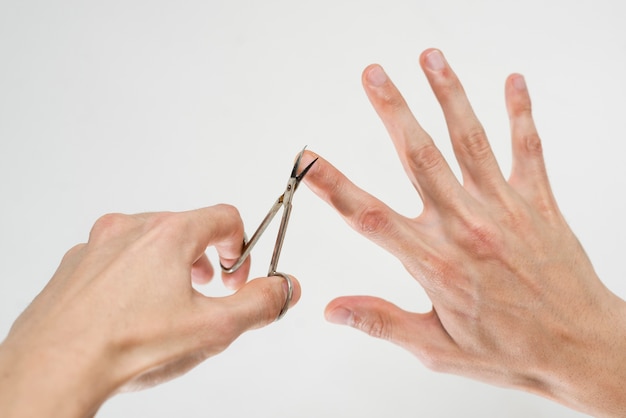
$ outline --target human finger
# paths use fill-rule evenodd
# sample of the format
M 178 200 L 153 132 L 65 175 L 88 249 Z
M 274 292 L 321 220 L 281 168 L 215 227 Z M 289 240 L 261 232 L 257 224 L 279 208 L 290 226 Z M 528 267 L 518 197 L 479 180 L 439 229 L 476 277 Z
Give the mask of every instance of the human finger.
M 304 180 L 308 187 L 323 200 L 336 210 L 353 229 L 387 250 L 404 262 L 413 257 L 417 249 L 417 238 L 410 234 L 411 228 L 406 225 L 407 219 L 393 210 L 376 198 L 356 186 L 338 170 L 323 158 L 310 151 L 306 151 L 303 155 L 302 160 L 305 165 L 317 158 L 316 164 L 312 166 Z
M 199 259 L 192 265 L 191 275 L 192 277 L 192 281 L 197 284 L 206 284 L 212 279 L 214 274 L 214 270 L 206 254 L 203 253 Z
M 424 314 L 408 312 L 387 301 L 379 298 L 367 296 L 349 296 L 335 299 L 326 307 L 325 316 L 328 321 L 337 324 L 350 326 L 376 338 L 384 339 L 405 348 L 421 360 L 428 368 L 439 371 L 445 371 L 452 366 L 453 354 L 458 351 L 455 343 L 446 332 L 434 311 Z
M 414 185 L 422 197 L 425 207 L 432 207 L 431 202 L 435 202 L 437 207 L 448 207 L 452 201 L 451 197 L 459 193 L 461 187 L 447 163 L 429 135 L 423 129 L 413 115 L 402 96 L 390 79 L 379 65 L 370 65 L 364 71 L 362 77 L 362 83 L 369 99 L 385 126 L 390 136 L 405 170 Z
M 165 361 L 156 360 L 156 366 L 148 367 L 148 371 L 135 376 L 123 386 L 125 390 L 135 390 L 153 386 L 183 374 L 205 359 L 224 350 L 245 331 L 261 327 L 275 321 L 286 303 L 289 291 L 286 279 L 280 276 L 253 279 L 231 296 L 213 298 L 195 293 L 193 306 L 187 304 L 185 309 L 170 313 L 169 320 L 180 315 L 184 315 L 184 325 L 177 327 L 167 327 L 167 333 L 158 338 L 158 344 L 163 350 Z M 289 275 L 292 286 L 292 296 L 289 303 L 290 307 L 297 303 L 301 294 L 299 282 Z M 169 338 L 173 339 L 168 343 L 164 342 Z M 151 352 L 155 351 L 153 346 Z
M 461 169 L 465 186 L 475 186 L 483 192 L 497 191 L 505 182 L 483 128 L 476 116 L 460 82 L 440 51 L 436 49 L 428 49 L 421 54 L 420 61 L 422 67 L 434 93 L 442 108 L 456 157 Z
M 542 143 L 537 131 L 532 115 L 532 105 L 524 77 L 519 74 L 512 74 L 507 79 L 505 87 L 505 94 L 507 110 L 509 115 L 513 154 L 513 165 L 509 182 L 521 194 L 534 203 L 540 203 L 540 206 L 557 206 L 550 187 L 543 156 Z
M 214 206 L 181 213 L 185 221 L 181 233 L 185 235 L 190 258 L 193 263 L 200 258 L 208 246 L 215 246 L 221 265 L 230 266 L 242 253 L 244 237 L 244 230 L 243 223 L 237 209 L 230 205 L 220 204 Z M 232 289 L 238 289 L 247 279 L 250 266 L 249 257 L 238 270 L 232 273 L 223 273 L 222 277 L 225 284 Z
M 248 330 L 259 328 L 277 320 L 279 314 L 287 302 L 289 303 L 289 308 L 293 307 L 299 300 L 301 295 L 301 288 L 299 283 L 293 276 L 289 275 L 292 287 L 291 301 L 288 301 L 289 283 L 283 276 L 274 276 L 254 279 L 248 282 L 232 295 L 221 299 L 228 310 L 229 316 L 234 324 L 234 329 L 237 335 Z

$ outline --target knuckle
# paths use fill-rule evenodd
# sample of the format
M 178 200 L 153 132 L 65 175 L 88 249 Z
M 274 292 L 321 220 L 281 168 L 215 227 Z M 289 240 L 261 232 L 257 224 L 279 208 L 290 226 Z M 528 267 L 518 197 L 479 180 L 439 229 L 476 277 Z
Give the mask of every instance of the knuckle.
M 417 146 L 409 147 L 407 150 L 407 155 L 411 170 L 415 172 L 427 172 L 437 168 L 442 164 L 443 160 L 441 154 L 435 145 L 431 143 L 423 144 Z
M 228 204 L 219 204 L 213 207 L 224 213 L 225 216 L 229 218 L 240 219 L 241 219 L 241 217 L 239 211 L 235 206 Z
M 130 216 L 118 213 L 110 213 L 102 216 L 94 223 L 90 233 L 90 240 L 95 239 L 95 240 L 106 239 L 117 236 L 128 230 L 131 225 L 131 218 Z
M 213 216 L 214 222 L 217 225 L 227 226 L 229 237 L 237 237 L 245 234 L 244 225 L 239 210 L 235 206 L 228 204 L 219 204 L 212 207 L 219 216 Z
M 444 76 L 435 80 L 435 88 L 438 95 L 444 100 L 448 101 L 453 100 L 465 94 L 464 90 L 460 83 L 458 79 L 452 75 L 452 73 L 448 71 L 445 71 L 441 74 Z
M 528 154 L 533 155 L 541 155 L 543 152 L 542 142 L 541 139 L 537 133 L 532 133 L 526 135 L 522 137 L 522 144 L 524 145 L 524 149 Z
M 385 317 L 378 313 L 372 313 L 365 316 L 354 314 L 352 319 L 354 327 L 373 337 L 390 341 L 392 333 L 392 328 L 391 321 L 387 320 Z
M 170 212 L 162 212 L 151 214 L 145 225 L 145 234 L 149 231 L 160 239 L 167 241 L 177 241 L 188 234 L 184 232 L 193 227 L 187 217 L 181 214 Z
M 517 98 L 517 100 L 513 102 L 512 111 L 512 116 L 517 118 L 522 117 L 532 117 L 532 104 L 530 100 L 526 98 Z
M 71 259 L 80 255 L 86 246 L 86 244 L 82 243 L 74 246 L 67 251 L 63 257 L 63 261 L 65 261 Z
M 239 211 L 235 206 L 229 205 L 224 205 L 224 209 L 227 213 L 228 218 L 233 220 L 235 222 L 231 222 L 232 226 L 231 231 L 231 236 L 237 236 L 245 234 L 245 230 L 242 218 Z
M 431 254 L 427 255 L 422 255 L 419 260 L 411 260 L 411 264 L 406 264 L 409 271 L 430 294 L 435 295 L 445 295 L 454 284 L 454 278 L 458 276 L 459 271 L 458 264 L 451 261 L 449 256 L 438 254 Z
M 463 151 L 473 159 L 480 160 L 485 158 L 491 154 L 491 148 L 484 130 L 482 127 L 478 127 L 471 130 L 464 135 L 462 143 L 461 143 Z
M 535 222 L 532 212 L 527 202 L 518 197 L 511 199 L 501 199 L 500 212 L 498 216 L 499 225 L 508 230 L 517 231 L 525 231 L 532 227 Z
M 474 255 L 485 257 L 492 257 L 499 254 L 503 250 L 504 242 L 500 228 L 496 225 L 492 223 L 484 221 L 477 220 L 466 222 L 464 226 L 461 240 L 464 246 Z
M 383 104 L 387 109 L 388 111 L 395 112 L 405 109 L 408 107 L 404 98 L 395 90 L 391 92 L 385 92 L 380 98 Z
M 368 235 L 370 236 L 383 234 L 390 229 L 390 220 L 389 215 L 385 209 L 379 206 L 370 206 L 363 209 L 357 217 L 355 224 L 357 230 L 364 235 Z
M 533 200 L 533 204 L 534 210 L 550 223 L 555 223 L 561 226 L 564 220 L 554 200 L 551 196 L 538 196 Z

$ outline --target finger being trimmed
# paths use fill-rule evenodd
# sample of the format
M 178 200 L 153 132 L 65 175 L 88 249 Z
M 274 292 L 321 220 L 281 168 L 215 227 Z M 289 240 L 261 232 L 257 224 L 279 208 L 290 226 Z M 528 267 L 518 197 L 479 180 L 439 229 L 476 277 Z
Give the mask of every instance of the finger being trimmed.
M 411 249 L 407 248 L 407 243 L 416 241 L 414 237 L 408 237 L 408 229 L 405 224 L 407 220 L 382 202 L 356 186 L 338 170 L 325 160 L 312 152 L 306 151 L 303 157 L 303 163 L 306 164 L 316 158 L 318 159 L 304 179 L 304 181 L 310 189 L 337 211 L 352 228 L 366 237 L 392 253 L 402 260 L 409 256 Z

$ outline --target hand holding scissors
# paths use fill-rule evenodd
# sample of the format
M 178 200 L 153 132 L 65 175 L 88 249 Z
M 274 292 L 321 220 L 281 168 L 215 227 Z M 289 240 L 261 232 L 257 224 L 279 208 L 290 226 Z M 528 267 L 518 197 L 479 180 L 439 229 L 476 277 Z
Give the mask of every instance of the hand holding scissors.
M 285 314 L 292 298 L 293 286 L 290 278 L 287 274 L 276 271 L 278 261 L 284 240 L 289 219 L 291 213 L 293 196 L 303 178 L 317 160 L 312 161 L 298 174 L 299 166 L 304 152 L 304 148 L 298 155 L 290 175 L 285 191 L 278 198 L 249 241 L 245 242 L 240 256 L 231 267 L 226 267 L 221 265 L 222 271 L 228 273 L 233 273 L 242 265 L 249 255 L 263 233 L 267 228 L 281 207 L 284 208 L 283 214 L 279 228 L 275 245 L 267 276 L 281 276 L 288 282 L 288 294 L 285 303 L 278 316 L 277 320 L 281 319 Z

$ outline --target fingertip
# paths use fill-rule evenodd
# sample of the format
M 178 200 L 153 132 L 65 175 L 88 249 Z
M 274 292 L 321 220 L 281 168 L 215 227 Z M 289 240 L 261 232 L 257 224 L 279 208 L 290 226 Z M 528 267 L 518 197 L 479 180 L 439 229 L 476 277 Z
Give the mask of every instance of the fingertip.
M 211 273 L 193 268 L 192 269 L 191 275 L 192 283 L 199 285 L 205 285 L 209 283 L 212 279 L 213 275 L 212 271 Z
M 295 277 L 292 277 L 292 282 L 294 287 L 291 304 L 290 306 L 292 306 L 299 302 L 301 295 L 302 291 L 300 283 Z
M 353 312 L 350 310 L 340 305 L 331 308 L 330 306 L 325 309 L 324 315 L 326 320 L 331 323 L 341 325 L 351 325 L 353 322 Z
M 423 69 L 426 69 L 432 72 L 437 72 L 441 71 L 446 68 L 447 64 L 445 58 L 443 54 L 439 49 L 433 48 L 428 48 L 420 54 L 420 63 Z
M 342 296 L 331 301 L 326 307 L 324 313 L 325 319 L 332 323 L 342 325 L 355 326 L 355 319 L 363 315 L 363 313 L 369 310 L 372 304 L 376 303 L 377 298 L 366 296 Z
M 307 166 L 315 160 L 318 160 L 311 167 L 303 179 L 303 182 L 316 193 L 323 187 L 325 177 L 324 173 L 328 172 L 327 171 L 328 162 L 320 156 L 312 151 L 306 150 L 302 156 L 301 165 L 303 166 Z
M 320 157 L 319 155 L 312 151 L 307 149 L 303 152 L 300 165 L 303 167 L 306 167 L 314 161 L 319 159 Z M 305 180 L 310 174 L 312 170 L 314 170 L 317 163 L 316 163 L 311 166 L 311 167 L 307 173 L 304 177 Z
M 214 275 L 214 271 L 213 267 L 205 254 L 203 254 L 192 266 L 191 272 L 192 282 L 199 285 L 203 285 L 209 283 L 212 279 Z
M 378 64 L 369 64 L 364 70 L 362 74 L 362 82 L 365 87 L 379 87 L 384 85 L 389 79 L 386 73 L 382 67 Z
M 355 194 L 356 187 L 339 170 L 326 160 L 321 157 L 317 157 L 318 159 L 304 178 L 305 183 L 315 194 L 334 208 L 343 216 L 353 211 L 351 207 L 356 206 L 361 207 L 360 203 L 355 203 L 356 193 Z
M 522 74 L 516 73 L 512 73 L 514 74 L 509 75 L 507 79 L 507 86 L 511 87 L 515 90 L 520 92 L 524 92 L 527 91 L 527 87 L 526 83 L 525 78 Z
M 277 275 L 268 277 L 262 280 L 271 287 L 274 295 L 277 295 L 272 300 L 268 300 L 268 303 L 272 305 L 269 314 L 270 314 L 269 318 L 273 320 L 280 319 L 285 313 L 285 305 L 287 304 L 287 310 L 290 309 L 297 304 L 301 296 L 301 286 L 299 282 L 294 276 L 286 274 L 278 273 Z M 287 281 L 286 275 L 289 279 Z
M 336 299 L 329 303 L 325 311 L 325 316 L 328 321 L 335 324 L 346 325 L 359 330 L 373 337 L 387 340 L 394 341 L 394 323 L 396 322 L 395 313 L 398 308 L 383 299 L 367 296 L 349 296 Z
M 528 116 L 531 112 L 531 102 L 526 82 L 524 76 L 517 73 L 513 73 L 507 77 L 505 85 L 505 96 L 507 108 L 510 117 L 514 118 L 520 116 Z
M 529 101 L 529 97 L 527 84 L 525 78 L 522 74 L 517 73 L 513 73 L 508 76 L 505 83 L 505 88 L 506 96 L 508 104 L 525 103 Z
M 250 329 L 258 328 L 269 324 L 277 320 L 283 311 L 289 296 L 289 282 L 281 275 L 259 278 L 250 281 L 244 285 L 234 294 L 225 299 L 231 307 L 233 316 L 238 324 L 240 332 Z M 291 298 L 289 302 L 288 308 L 293 307 L 299 300 L 301 296 L 301 287 L 299 281 L 294 277 L 288 274 L 291 284 Z
M 238 290 L 245 284 L 246 280 L 239 275 L 232 273 L 231 274 L 225 273 L 222 277 L 223 284 L 227 288 L 234 291 Z
M 420 63 L 424 63 L 426 59 L 426 58 L 432 51 L 439 50 L 436 48 L 431 47 L 422 51 L 419 57 L 419 59 Z
M 289 309 L 297 304 L 301 297 L 301 286 L 299 281 L 295 277 L 291 275 L 286 275 L 290 278 L 291 284 L 291 298 L 289 301 Z M 281 284 L 282 288 L 283 296 L 283 300 L 286 301 L 289 296 L 289 283 L 284 277 L 280 276 L 271 276 L 274 277 L 282 278 Z M 283 301 L 283 306 L 285 305 Z
M 240 289 L 247 281 L 251 264 L 250 256 L 244 261 L 244 262 L 235 272 L 231 273 L 227 273 L 222 270 L 222 280 L 224 284 L 228 289 L 236 291 Z

